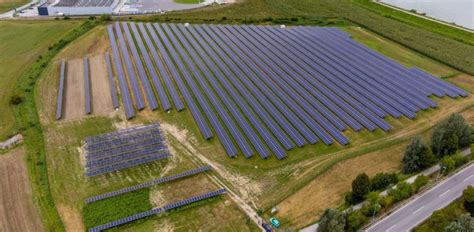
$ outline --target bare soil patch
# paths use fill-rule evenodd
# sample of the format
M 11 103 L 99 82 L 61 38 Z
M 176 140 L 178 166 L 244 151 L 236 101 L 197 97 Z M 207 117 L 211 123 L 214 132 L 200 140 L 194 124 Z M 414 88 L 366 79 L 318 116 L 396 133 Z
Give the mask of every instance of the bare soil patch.
M 43 227 L 38 213 L 33 201 L 26 167 L 24 159 L 24 149 L 15 149 L 7 154 L 0 156 L 0 186 L 2 186 L 0 192 L 0 231 L 18 232 L 37 231 L 42 231 Z
M 65 101 L 64 105 L 65 107 L 64 112 L 64 116 L 65 120 L 75 120 L 79 119 L 85 115 L 85 101 L 84 78 L 83 59 L 75 59 L 67 61 L 67 74 L 65 86 Z
M 61 218 L 63 221 L 66 228 L 66 231 L 71 232 L 81 232 L 85 231 L 83 220 L 81 215 L 78 211 L 68 207 L 62 204 L 58 204 L 57 207 L 58 213 L 60 214 Z
M 454 77 L 449 78 L 448 81 L 453 83 L 463 88 L 468 91 L 472 94 L 474 94 L 474 76 L 473 76 L 466 74 L 461 74 Z
M 343 202 L 345 192 L 350 191 L 352 181 L 359 173 L 364 172 L 371 176 L 379 172 L 388 172 L 397 170 L 401 161 L 406 143 L 403 143 L 348 160 L 339 163 L 323 174 L 315 179 L 299 191 L 278 205 L 279 212 L 276 217 L 291 221 L 293 225 L 299 228 L 317 220 L 326 208 L 334 207 Z
M 112 101 L 110 89 L 107 70 L 104 58 L 104 55 L 97 55 L 89 59 L 91 75 L 91 86 L 92 108 L 92 113 L 95 115 L 107 115 L 113 111 Z

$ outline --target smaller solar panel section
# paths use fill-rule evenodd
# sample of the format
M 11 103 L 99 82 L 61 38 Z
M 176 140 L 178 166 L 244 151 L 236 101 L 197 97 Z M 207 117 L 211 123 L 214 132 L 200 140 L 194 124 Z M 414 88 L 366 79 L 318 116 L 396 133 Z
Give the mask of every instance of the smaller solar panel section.
M 85 110 L 86 114 L 90 114 L 92 110 L 91 107 L 91 88 L 90 77 L 89 62 L 87 57 L 84 57 L 83 61 L 84 67 L 84 81 L 85 99 Z
M 127 217 L 111 222 L 92 228 L 87 231 L 91 232 L 97 232 L 108 229 L 118 226 L 140 219 L 153 215 L 163 213 L 170 210 L 186 205 L 206 199 L 218 196 L 226 193 L 226 189 L 221 189 L 219 190 L 196 196 L 180 201 L 166 205 L 160 208 L 155 208 L 151 210 L 146 211 Z
M 152 161 L 163 159 L 169 157 L 169 153 L 164 143 L 164 138 L 161 134 L 159 126 L 155 124 L 135 128 L 122 130 L 92 137 L 86 138 L 84 148 L 86 152 L 86 162 L 85 166 L 86 172 L 86 176 L 90 177 L 127 168 L 148 163 Z
M 63 58 L 61 61 L 60 70 L 60 74 L 58 92 L 57 102 L 56 115 L 56 120 L 58 120 L 62 118 L 63 108 L 64 92 L 65 76 L 66 62 Z
M 117 94 L 113 72 L 112 65 L 111 65 L 109 53 L 106 53 L 105 56 L 105 60 L 108 72 L 109 83 L 111 94 L 114 110 L 119 108 L 119 103 L 118 99 Z
M 86 199 L 85 201 L 87 204 L 119 195 L 138 190 L 140 189 L 152 187 L 152 186 L 172 181 L 201 173 L 212 169 L 212 167 L 210 166 L 205 166 L 174 175 L 161 178 L 155 179 L 151 181 L 132 186 L 114 191 L 103 194 Z

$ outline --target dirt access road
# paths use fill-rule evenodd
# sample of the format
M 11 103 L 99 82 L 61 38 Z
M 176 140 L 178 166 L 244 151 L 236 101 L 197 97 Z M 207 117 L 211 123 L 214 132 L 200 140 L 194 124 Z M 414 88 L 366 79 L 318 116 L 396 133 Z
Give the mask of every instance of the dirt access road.
M 4 155 L 0 155 L 0 184 L 1 188 L 0 193 L 0 231 L 17 232 L 43 231 L 43 227 L 38 213 L 33 201 L 24 156 L 24 150 L 21 148 L 17 148 Z

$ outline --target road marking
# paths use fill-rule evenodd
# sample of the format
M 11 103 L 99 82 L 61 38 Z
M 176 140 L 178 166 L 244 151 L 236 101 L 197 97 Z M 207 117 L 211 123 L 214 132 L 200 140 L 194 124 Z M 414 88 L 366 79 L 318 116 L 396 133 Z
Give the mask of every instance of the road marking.
M 446 191 L 439 196 L 439 198 L 440 198 L 447 193 L 451 191 L 450 189 Z
M 392 229 L 397 226 L 396 224 L 392 226 L 385 231 L 388 232 Z
M 412 214 L 415 214 L 424 208 L 424 206 L 421 207 L 413 212 Z
M 463 182 L 465 182 L 470 179 L 470 178 L 474 176 L 474 175 L 470 175 L 470 176 L 464 179 Z

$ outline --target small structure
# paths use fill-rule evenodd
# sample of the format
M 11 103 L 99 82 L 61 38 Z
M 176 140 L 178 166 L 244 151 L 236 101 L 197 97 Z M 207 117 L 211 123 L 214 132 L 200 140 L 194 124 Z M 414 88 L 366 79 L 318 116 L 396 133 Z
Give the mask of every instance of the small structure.
M 1 143 L 0 144 L 0 149 L 6 149 L 10 148 L 19 143 L 23 141 L 23 136 L 20 134 L 18 134 L 14 136 Z

